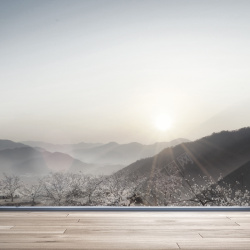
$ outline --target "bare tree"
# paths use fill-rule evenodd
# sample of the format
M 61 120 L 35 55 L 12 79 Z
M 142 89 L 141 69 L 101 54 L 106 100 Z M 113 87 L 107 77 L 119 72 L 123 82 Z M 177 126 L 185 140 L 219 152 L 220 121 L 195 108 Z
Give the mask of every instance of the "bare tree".
M 53 205 L 61 206 L 61 205 L 65 204 L 66 197 L 68 192 L 69 192 L 72 181 L 71 175 L 59 172 L 54 172 L 56 173 L 51 173 L 47 176 L 42 179 L 42 185 L 44 196 L 44 197 L 48 199 L 49 203 Z
M 145 194 L 145 185 L 147 178 L 144 176 L 142 176 L 135 175 L 125 178 L 128 180 L 126 181 L 127 187 L 127 197 L 126 197 L 128 201 L 127 205 L 130 206 L 141 205 L 145 205 L 147 202 Z
M 181 202 L 181 204 L 188 205 L 192 204 L 203 206 L 248 206 L 250 199 L 250 194 L 249 190 L 243 189 L 242 190 L 236 187 L 232 187 L 231 184 L 227 183 L 223 181 L 221 175 L 216 182 L 210 177 L 204 176 L 203 179 L 204 180 L 202 184 L 198 184 L 195 179 L 187 180 L 185 181 L 188 183 L 187 188 L 188 192 L 185 193 L 186 199 Z
M 21 194 L 25 197 L 26 197 L 31 201 L 31 205 L 33 206 L 35 205 L 38 198 L 42 197 L 42 188 L 43 188 L 41 180 L 40 182 L 39 180 L 38 184 L 26 185 L 24 185 L 21 191 Z
M 15 175 L 10 175 L 4 174 L 4 177 L 1 182 L 1 186 L 3 191 L 6 195 L 6 196 L 11 198 L 11 202 L 15 201 L 14 200 L 15 195 L 18 190 L 22 187 L 22 185 L 21 181 L 19 177 Z
M 38 198 L 44 198 L 43 204 L 61 205 L 90 206 L 100 205 L 115 206 L 132 206 L 136 205 L 163 206 L 181 205 L 218 206 L 246 206 L 250 204 L 250 191 L 225 183 L 221 178 L 216 182 L 208 177 L 199 177 L 199 181 L 190 177 L 186 178 L 183 174 L 174 169 L 168 167 L 167 171 L 161 170 L 155 170 L 150 176 L 134 175 L 124 175 L 121 173 L 116 173 L 110 176 L 99 176 L 99 177 L 81 174 L 65 173 L 51 173 L 36 184 L 23 186 L 18 176 L 13 175 L 11 176 L 5 175 L 0 184 L 6 195 L 13 201 L 16 193 L 19 193 L 30 199 L 32 205 L 36 204 Z
M 100 201 L 100 200 L 103 196 L 103 193 L 100 187 L 100 185 L 103 181 L 105 178 L 102 176 L 97 177 L 89 175 L 77 174 L 71 174 L 72 179 L 71 186 L 67 194 L 66 201 L 67 205 L 79 205 L 84 206 L 88 205 L 90 206 L 95 205 L 99 205 Z
M 108 177 L 107 177 L 102 186 L 105 195 L 103 201 L 102 201 L 104 205 L 121 206 L 129 206 L 134 204 L 137 203 L 143 204 L 143 200 L 141 196 L 143 183 L 145 182 L 146 178 L 142 177 L 140 178 L 136 175 L 132 177 L 130 176 L 124 176 L 120 173 L 116 173 L 112 175 Z
M 172 174 L 167 173 L 163 170 L 155 170 L 153 174 L 149 177 L 148 178 L 147 183 L 147 187 L 145 191 L 145 200 L 147 201 L 147 205 L 154 206 L 164 206 L 173 205 L 177 203 L 180 196 L 182 183 L 182 178 L 176 173 L 170 173 Z
M 120 177 L 116 174 L 112 174 L 114 175 L 109 176 L 106 178 L 104 180 L 101 187 L 103 194 L 103 199 L 101 200 L 100 201 L 102 205 L 114 206 L 121 205 L 121 201 L 123 200 L 123 194 L 125 191 L 126 186 L 123 184 L 123 180 L 119 178 Z
M 102 190 L 100 190 L 100 184 L 103 182 L 104 178 L 103 176 L 98 177 L 88 176 L 87 177 L 87 184 L 85 189 L 84 192 L 87 197 L 87 205 L 98 205 L 98 203 L 102 194 Z

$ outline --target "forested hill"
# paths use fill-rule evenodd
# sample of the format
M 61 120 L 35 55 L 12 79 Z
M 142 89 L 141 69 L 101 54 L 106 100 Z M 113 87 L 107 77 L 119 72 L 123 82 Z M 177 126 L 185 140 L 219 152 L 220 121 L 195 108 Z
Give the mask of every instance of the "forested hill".
M 250 161 L 246 163 L 245 164 L 234 171 L 232 172 L 224 178 L 223 178 L 221 182 L 227 183 L 231 185 L 232 188 L 236 188 L 240 190 L 250 190 Z
M 211 135 L 192 142 L 183 143 L 176 146 L 164 149 L 163 151 L 153 157 L 140 160 L 128 166 L 120 171 L 123 175 L 149 175 L 158 169 L 165 169 L 170 172 L 172 168 L 177 168 L 182 171 L 184 175 L 194 177 L 199 174 L 203 175 L 210 175 L 214 178 L 217 178 L 221 173 L 224 177 L 250 160 L 250 127 L 248 127 L 233 131 L 223 131 L 219 133 L 215 133 Z

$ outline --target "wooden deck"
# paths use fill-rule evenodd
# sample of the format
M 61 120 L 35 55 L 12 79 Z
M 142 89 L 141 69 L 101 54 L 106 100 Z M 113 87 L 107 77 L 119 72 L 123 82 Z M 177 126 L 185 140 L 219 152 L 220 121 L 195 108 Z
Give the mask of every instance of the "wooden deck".
M 107 249 L 111 250 L 116 249 L 165 249 L 228 249 L 238 250 L 243 249 L 250 250 L 250 212 L 0 212 L 0 249 L 95 249 Z

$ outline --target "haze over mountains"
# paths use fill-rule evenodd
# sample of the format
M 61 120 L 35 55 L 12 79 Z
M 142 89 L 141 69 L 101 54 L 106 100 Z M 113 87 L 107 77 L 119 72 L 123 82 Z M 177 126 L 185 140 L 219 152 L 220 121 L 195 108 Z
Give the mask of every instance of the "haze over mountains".
M 80 161 L 73 158 L 68 155 L 61 153 L 52 153 L 45 151 L 41 151 L 31 147 L 25 146 L 19 148 L 0 150 L 0 173 L 4 173 L 29 176 L 30 175 L 43 175 L 47 174 L 51 171 L 68 171 L 70 168 L 75 169 L 73 168 L 85 170 L 88 165 L 83 163 Z
M 219 132 L 223 130 L 232 130 L 237 129 L 241 127 L 245 127 L 249 126 L 250 122 L 249 110 L 250 108 L 250 102 L 249 98 L 246 100 L 242 100 L 237 103 L 222 110 L 212 116 L 211 117 L 200 124 L 191 131 L 190 132 L 190 138 L 200 138 L 204 136 L 204 135 L 208 135 L 212 132 Z
M 157 170 L 170 172 L 175 168 L 189 178 L 198 178 L 199 175 L 204 176 L 212 176 L 216 182 L 221 173 L 226 178 L 239 178 L 243 174 L 250 177 L 247 170 L 249 166 L 250 158 L 250 127 L 238 130 L 232 131 L 224 131 L 207 136 L 193 142 L 184 139 L 180 139 L 170 142 L 157 143 L 150 145 L 143 145 L 138 143 L 120 144 L 112 142 L 106 144 L 94 143 L 83 143 L 68 145 L 57 145 L 41 142 L 28 142 L 18 143 L 6 140 L 0 140 L 0 172 L 12 173 L 20 175 L 43 175 L 47 174 L 51 171 L 80 172 L 87 174 L 102 174 L 109 175 L 117 171 L 125 176 L 146 175 L 148 176 Z
M 32 147 L 43 148 L 48 151 L 53 152 L 62 152 L 70 155 L 73 157 L 85 162 L 96 164 L 116 165 L 119 164 L 124 166 L 130 164 L 139 159 L 152 156 L 158 153 L 165 148 L 174 146 L 180 143 L 190 141 L 186 139 L 181 138 L 168 142 L 160 142 L 153 144 L 149 145 L 145 145 L 135 142 L 130 143 L 126 144 L 119 144 L 115 142 L 111 142 L 106 144 L 96 143 L 81 143 L 77 144 L 57 145 L 41 142 L 34 142 L 26 141 L 21 143 L 28 145 Z
M 107 144 L 93 143 L 83 143 L 68 145 L 58 145 L 42 142 L 30 142 L 18 143 L 7 140 L 0 140 L 0 159 L 1 173 L 12 173 L 20 175 L 43 175 L 48 173 L 51 171 L 61 171 L 78 172 L 80 171 L 87 174 L 111 174 L 125 167 L 125 163 L 130 163 L 143 157 L 148 157 L 154 155 L 159 152 L 164 148 L 168 146 L 173 146 L 179 143 L 188 140 L 184 139 L 178 139 L 171 142 L 156 143 L 152 145 L 143 145 L 138 143 L 120 144 L 113 142 Z

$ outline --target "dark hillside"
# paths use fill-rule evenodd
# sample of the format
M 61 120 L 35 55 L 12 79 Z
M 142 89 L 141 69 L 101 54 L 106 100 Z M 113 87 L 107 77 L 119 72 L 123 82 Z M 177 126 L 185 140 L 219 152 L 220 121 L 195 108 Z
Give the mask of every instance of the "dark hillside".
M 219 133 L 215 133 L 209 136 L 200 139 L 194 142 L 189 142 L 180 144 L 174 147 L 167 148 L 153 157 L 137 161 L 120 171 L 126 175 L 132 175 L 136 174 L 143 175 L 148 175 L 156 169 L 164 169 L 177 168 L 181 170 L 184 175 L 195 177 L 199 174 L 204 175 L 210 175 L 214 178 L 217 179 L 221 172 L 224 177 L 250 160 L 250 127 L 234 131 L 223 131 Z
M 234 171 L 232 172 L 224 178 L 223 178 L 222 182 L 224 182 L 230 184 L 232 188 L 236 188 L 242 190 L 250 190 L 250 161 L 248 162 Z

